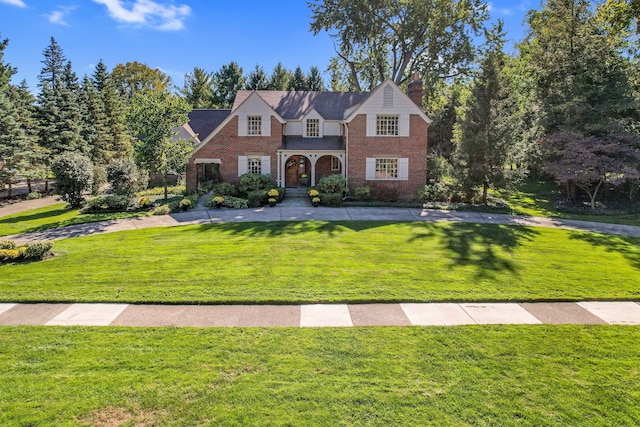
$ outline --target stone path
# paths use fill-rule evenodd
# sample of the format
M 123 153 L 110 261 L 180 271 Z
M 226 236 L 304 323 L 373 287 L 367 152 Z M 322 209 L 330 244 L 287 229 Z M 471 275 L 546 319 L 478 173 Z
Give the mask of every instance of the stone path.
M 164 326 L 187 327 L 352 327 L 375 326 L 436 326 L 514 324 L 590 324 L 613 325 L 640 325 L 640 304 L 635 302 L 593 302 L 571 303 L 414 303 L 392 304 L 324 304 L 302 305 L 153 305 L 115 304 L 12 304 L 8 303 L 0 304 L 0 325 L 98 326 L 130 326 L 145 327 Z

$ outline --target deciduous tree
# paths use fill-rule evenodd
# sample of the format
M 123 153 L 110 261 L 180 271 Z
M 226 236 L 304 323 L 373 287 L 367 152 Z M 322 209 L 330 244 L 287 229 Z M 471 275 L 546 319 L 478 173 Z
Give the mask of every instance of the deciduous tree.
M 116 65 L 111 73 L 111 78 L 117 90 L 122 97 L 126 99 L 131 100 L 136 93 L 148 91 L 158 91 L 160 92 L 167 91 L 172 87 L 171 82 L 171 78 L 158 68 L 152 68 L 145 64 L 134 61 Z

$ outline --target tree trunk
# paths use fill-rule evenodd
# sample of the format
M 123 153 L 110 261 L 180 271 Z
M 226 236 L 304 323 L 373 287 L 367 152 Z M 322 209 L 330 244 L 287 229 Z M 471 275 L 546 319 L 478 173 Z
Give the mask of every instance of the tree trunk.
M 488 183 L 486 182 L 483 183 L 483 189 L 482 202 L 485 206 L 487 204 L 488 188 Z
M 44 192 L 47 193 L 48 193 L 49 189 L 48 186 L 49 188 L 49 182 L 48 178 L 45 178 L 45 187 Z
M 28 193 L 31 193 L 32 191 L 32 189 L 31 178 L 27 178 Z
M 7 191 L 7 197 L 10 198 L 12 197 L 12 183 L 9 179 Z
M 167 171 L 163 172 L 163 177 L 164 195 L 164 200 L 166 201 L 168 198 L 168 192 L 167 175 Z

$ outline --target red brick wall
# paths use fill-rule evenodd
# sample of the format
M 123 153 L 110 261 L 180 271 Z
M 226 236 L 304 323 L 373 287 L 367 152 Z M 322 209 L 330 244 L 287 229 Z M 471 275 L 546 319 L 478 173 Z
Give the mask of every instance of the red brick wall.
M 359 115 L 348 124 L 348 185 L 350 189 L 366 185 L 370 187 L 374 197 L 389 193 L 397 193 L 399 200 L 410 200 L 417 198 L 417 192 L 426 182 L 427 147 L 428 125 L 417 115 L 410 115 L 410 137 L 366 137 L 366 115 Z M 409 179 L 405 181 L 387 181 L 365 180 L 366 174 L 366 157 L 390 157 L 409 158 Z
M 196 167 L 194 162 L 195 158 L 216 158 L 221 160 L 220 169 L 221 179 L 226 182 L 238 184 L 238 156 L 246 155 L 265 156 L 271 156 L 271 173 L 275 179 L 277 172 L 276 153 L 282 142 L 282 125 L 275 117 L 271 117 L 271 136 L 238 136 L 238 116 L 231 119 L 206 145 L 192 155 L 187 166 L 187 189 L 192 190 L 196 188 L 197 182 Z
M 316 185 L 322 177 L 334 174 L 340 174 L 342 170 L 334 171 L 331 170 L 331 158 L 334 156 L 329 155 L 325 155 L 318 159 L 316 163 L 316 176 L 315 174 L 316 181 Z

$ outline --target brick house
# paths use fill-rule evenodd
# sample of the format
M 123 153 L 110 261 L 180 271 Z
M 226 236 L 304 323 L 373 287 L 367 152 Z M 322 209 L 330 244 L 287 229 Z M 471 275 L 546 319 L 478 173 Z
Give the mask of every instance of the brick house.
M 427 131 L 430 120 L 421 108 L 422 94 L 422 83 L 416 75 L 410 83 L 407 96 L 392 80 L 387 80 L 370 92 L 239 91 L 231 110 L 195 110 L 190 113 L 190 130 L 199 137 L 187 167 L 187 189 L 194 189 L 197 183 L 211 178 L 213 164 L 217 164 L 223 181 L 237 184 L 239 176 L 245 173 L 272 174 L 278 186 L 293 187 L 316 184 L 322 176 L 341 173 L 347 180 L 349 188 L 369 185 L 373 195 L 390 194 L 402 199 L 413 199 L 426 181 L 427 146 Z

